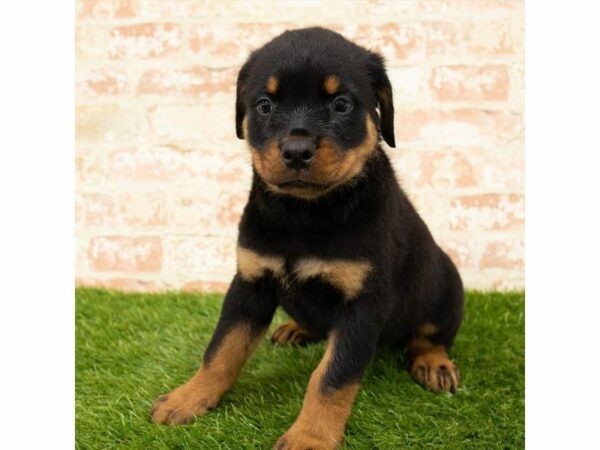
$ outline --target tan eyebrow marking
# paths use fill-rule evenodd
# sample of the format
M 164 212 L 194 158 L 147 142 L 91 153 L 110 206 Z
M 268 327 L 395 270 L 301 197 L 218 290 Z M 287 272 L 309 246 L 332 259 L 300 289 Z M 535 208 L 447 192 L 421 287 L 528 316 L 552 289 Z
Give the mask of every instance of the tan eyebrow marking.
M 335 94 L 338 90 L 341 84 L 341 82 L 340 78 L 336 75 L 330 75 L 325 78 L 323 85 L 323 88 L 327 93 L 331 95 Z
M 279 86 L 279 82 L 277 78 L 273 75 L 268 78 L 266 85 L 266 89 L 269 94 L 276 94 L 278 90 Z

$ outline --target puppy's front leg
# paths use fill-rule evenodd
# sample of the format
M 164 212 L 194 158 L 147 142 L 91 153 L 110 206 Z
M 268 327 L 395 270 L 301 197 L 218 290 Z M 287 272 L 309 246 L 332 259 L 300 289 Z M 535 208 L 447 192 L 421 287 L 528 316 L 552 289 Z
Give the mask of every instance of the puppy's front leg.
M 267 282 L 248 283 L 238 274 L 234 279 L 225 297 L 220 319 L 214 334 L 205 353 L 202 366 L 196 374 L 187 382 L 166 395 L 159 397 L 151 411 L 151 420 L 156 423 L 171 424 L 183 424 L 200 415 L 217 405 L 221 397 L 236 381 L 245 362 L 255 349 L 270 323 L 277 305 L 275 297 Z
M 342 443 L 344 431 L 363 374 L 375 351 L 382 321 L 378 321 L 367 302 L 360 304 L 361 298 L 359 297 L 346 306 L 342 318 L 329 335 L 326 350 L 322 359 L 311 376 L 300 414 L 293 425 L 275 444 L 275 450 L 326 450 L 338 448 Z

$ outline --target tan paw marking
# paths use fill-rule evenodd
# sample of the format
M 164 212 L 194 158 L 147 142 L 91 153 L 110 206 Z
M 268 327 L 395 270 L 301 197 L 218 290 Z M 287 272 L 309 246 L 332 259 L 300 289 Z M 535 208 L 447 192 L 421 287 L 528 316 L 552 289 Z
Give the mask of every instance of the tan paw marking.
M 186 424 L 196 417 L 204 414 L 218 403 L 219 399 L 211 398 L 198 391 L 199 390 L 188 382 L 166 395 L 159 397 L 155 403 L 151 412 L 151 418 L 152 422 L 161 424 L 174 425 Z
M 289 344 L 303 346 L 309 343 L 318 341 L 317 338 L 306 330 L 302 328 L 294 321 L 288 321 L 279 326 L 273 333 L 271 340 L 273 344 Z
M 422 386 L 431 391 L 438 393 L 444 391 L 455 393 L 460 383 L 460 374 L 458 369 L 448 357 L 445 350 L 442 346 L 436 346 L 415 357 L 411 364 L 410 373 L 413 379 Z
M 274 447 L 275 450 L 335 450 L 341 448 L 341 443 L 333 439 L 326 436 L 319 435 L 309 428 L 305 429 L 298 428 L 291 428 L 285 435 L 278 439 Z

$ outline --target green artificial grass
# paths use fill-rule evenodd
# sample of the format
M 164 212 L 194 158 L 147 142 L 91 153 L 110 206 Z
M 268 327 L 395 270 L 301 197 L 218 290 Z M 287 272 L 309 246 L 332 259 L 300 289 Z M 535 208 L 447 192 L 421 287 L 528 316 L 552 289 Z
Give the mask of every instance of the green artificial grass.
M 151 406 L 156 397 L 184 382 L 195 372 L 218 318 L 223 296 L 173 293 L 156 295 L 127 294 L 79 288 L 76 292 L 76 447 L 80 449 L 120 448 L 149 449 L 268 449 L 293 422 L 300 409 L 306 385 L 323 352 L 323 343 L 301 348 L 274 346 L 265 338 L 247 364 L 237 384 L 225 396 L 217 409 L 186 426 L 174 427 L 154 425 L 148 419 Z M 402 448 L 487 449 L 524 447 L 524 294 L 472 293 L 467 295 L 464 323 L 450 354 L 462 372 L 462 384 L 456 395 L 428 393 L 411 380 L 405 369 L 404 355 L 381 349 L 367 372 L 347 427 L 345 449 L 397 449 Z M 278 312 L 272 327 L 285 320 L 284 313 Z

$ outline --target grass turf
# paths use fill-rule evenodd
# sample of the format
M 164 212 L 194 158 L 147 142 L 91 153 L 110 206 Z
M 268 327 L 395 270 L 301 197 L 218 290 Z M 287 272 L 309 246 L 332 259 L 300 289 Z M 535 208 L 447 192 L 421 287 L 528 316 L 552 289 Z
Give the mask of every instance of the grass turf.
M 275 347 L 266 339 L 247 364 L 237 384 L 224 397 L 218 408 L 187 426 L 173 427 L 153 425 L 147 420 L 154 398 L 187 380 L 195 372 L 218 317 L 223 296 L 170 293 L 157 295 L 126 294 L 90 289 L 77 289 L 76 294 L 76 447 L 80 449 L 111 448 L 154 449 L 268 449 L 293 422 L 300 408 L 306 384 L 323 351 L 323 343 L 303 348 Z M 467 295 L 465 319 L 451 354 L 461 371 L 463 383 L 456 396 L 430 394 L 412 381 L 404 368 L 404 356 L 397 352 L 380 351 L 367 372 L 346 430 L 345 449 L 443 448 L 447 449 L 492 448 L 524 448 L 524 294 L 472 293 Z M 283 313 L 278 312 L 272 328 L 285 319 Z

